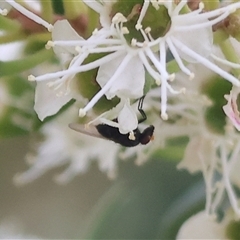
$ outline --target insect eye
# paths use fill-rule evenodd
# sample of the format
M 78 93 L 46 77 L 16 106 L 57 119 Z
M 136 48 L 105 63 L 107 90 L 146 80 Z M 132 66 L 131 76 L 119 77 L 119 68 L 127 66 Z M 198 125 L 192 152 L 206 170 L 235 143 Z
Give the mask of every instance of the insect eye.
M 154 126 L 150 125 L 152 126 L 147 127 L 142 133 L 139 140 L 140 140 L 140 143 L 144 145 L 148 144 L 152 139 L 153 141 Z

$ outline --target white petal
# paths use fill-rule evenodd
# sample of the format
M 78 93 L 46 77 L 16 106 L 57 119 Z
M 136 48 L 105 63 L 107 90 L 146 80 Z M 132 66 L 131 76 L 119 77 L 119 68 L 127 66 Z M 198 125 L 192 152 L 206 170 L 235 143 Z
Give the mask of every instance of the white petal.
M 129 98 L 139 98 L 143 95 L 143 91 L 145 80 L 145 73 L 143 65 L 139 58 L 136 56 L 131 59 L 128 65 L 114 83 L 106 94 L 106 98 L 110 99 L 116 96 L 120 98 L 124 97 Z M 103 87 L 111 77 L 117 69 L 122 61 L 124 57 L 124 55 L 114 59 L 111 63 L 103 64 L 99 69 L 96 81 Z
M 179 231 L 176 239 L 227 239 L 225 235 L 225 224 L 215 222 L 208 217 L 205 212 L 199 212 L 199 213 L 193 216 L 186 221 L 182 226 Z
M 204 27 L 206 28 L 195 29 L 197 30 L 192 30 L 187 32 L 183 31 L 183 32 L 178 31 L 174 33 L 174 37 L 177 39 L 192 50 L 197 53 L 204 57 L 208 57 L 212 51 L 213 41 L 213 37 L 212 28 L 210 27 Z M 178 48 L 178 52 L 181 57 L 185 60 L 191 63 L 193 63 L 198 62 L 191 57 L 192 56 L 187 55 L 179 49 Z M 186 25 L 186 22 L 181 23 L 181 20 L 180 16 L 178 19 L 179 22 L 176 24 L 179 26 L 183 25 L 182 26 Z M 194 18 L 191 19 L 191 24 L 196 24 L 199 22 L 194 22 Z M 187 19 L 182 19 L 185 20 Z
M 36 90 L 35 95 L 35 102 L 34 109 L 36 112 L 40 120 L 42 121 L 47 117 L 55 114 L 68 102 L 73 98 L 70 94 L 66 95 L 63 95 L 58 97 L 56 91 L 55 91 L 47 86 L 46 81 L 44 82 L 37 82 Z M 63 88 L 60 88 L 58 93 L 63 92 L 65 92 Z
M 123 108 L 120 112 L 118 118 L 118 122 L 120 126 L 119 129 L 120 133 L 125 134 L 130 132 L 137 128 L 138 124 L 138 120 L 136 114 L 133 109 L 130 105 L 128 101 L 126 101 L 126 102 L 123 107 Z
M 83 38 L 79 36 L 79 35 L 72 27 L 67 20 L 58 20 L 54 25 L 54 27 L 52 31 L 52 40 L 55 41 L 61 41 L 61 40 L 65 41 L 69 40 L 70 41 L 77 40 L 82 40 Z M 75 48 L 76 47 L 72 47 L 54 46 L 54 51 L 57 55 L 63 53 L 69 53 L 76 54 L 77 52 Z

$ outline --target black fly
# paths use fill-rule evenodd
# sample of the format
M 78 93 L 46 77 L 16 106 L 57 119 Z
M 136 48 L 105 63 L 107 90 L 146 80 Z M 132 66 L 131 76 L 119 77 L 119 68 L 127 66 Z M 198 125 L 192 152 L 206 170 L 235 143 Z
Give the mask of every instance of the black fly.
M 133 132 L 133 137 L 129 138 L 129 133 L 127 134 L 122 134 L 120 133 L 118 128 L 105 124 L 99 124 L 95 126 L 93 127 L 95 128 L 87 128 L 84 126 L 79 124 L 73 123 L 72 123 L 68 125 L 72 129 L 85 134 L 92 136 L 109 140 L 114 141 L 114 142 L 126 147 L 131 147 L 136 146 L 140 144 L 145 145 L 147 144 L 153 139 L 154 127 L 152 124 L 141 132 L 137 127 Z M 138 109 L 142 116 L 142 119 L 137 123 L 141 123 L 147 119 L 147 117 L 145 113 L 142 108 L 144 97 L 143 97 L 139 99 Z M 115 121 L 117 120 L 112 120 Z

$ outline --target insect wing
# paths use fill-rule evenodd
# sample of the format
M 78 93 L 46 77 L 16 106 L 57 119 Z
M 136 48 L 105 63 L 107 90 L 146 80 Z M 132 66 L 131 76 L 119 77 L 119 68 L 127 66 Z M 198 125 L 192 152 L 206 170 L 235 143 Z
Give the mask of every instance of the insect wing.
M 99 133 L 95 126 L 88 126 L 76 123 L 71 123 L 70 122 L 69 127 L 72 129 L 83 134 L 98 138 L 104 139 L 107 140 L 105 139 L 109 140 L 108 139 L 104 137 L 100 134 Z

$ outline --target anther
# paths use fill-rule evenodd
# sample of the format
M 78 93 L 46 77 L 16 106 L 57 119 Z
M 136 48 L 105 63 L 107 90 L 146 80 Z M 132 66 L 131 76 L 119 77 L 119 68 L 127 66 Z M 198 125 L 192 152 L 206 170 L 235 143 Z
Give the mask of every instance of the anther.
M 170 75 L 169 74 L 168 80 L 171 82 L 175 80 L 175 74 L 174 73 Z
M 129 31 L 127 27 L 122 27 L 121 30 L 122 34 L 129 34 Z
M 53 28 L 53 25 L 51 24 L 49 24 L 48 28 L 47 28 L 49 32 L 52 32 Z
M 166 121 L 167 119 L 168 121 L 168 115 L 166 113 L 162 113 L 164 114 L 161 114 L 161 118 Z
M 49 40 L 45 46 L 45 48 L 49 50 L 50 49 L 55 46 L 55 43 L 54 42 L 50 40 L 50 42 Z
M 98 29 L 97 28 L 93 30 L 95 31 L 92 32 L 92 35 L 96 35 L 98 33 Z
M 139 23 L 138 22 L 135 26 L 136 30 L 138 30 L 142 29 L 142 25 Z
M 151 31 L 151 27 L 146 27 L 148 28 L 144 28 L 146 29 L 144 30 L 146 34 L 150 33 Z
M 132 130 L 130 133 L 129 131 L 129 139 L 131 140 L 135 140 L 136 139 L 134 134 Z
M 8 14 L 8 10 L 6 9 L 4 9 L 1 11 L 1 15 L 6 16 Z
M 134 37 L 131 41 L 131 46 L 135 47 L 137 45 L 137 41 Z
M 185 94 L 186 92 L 186 88 L 181 88 L 179 92 Z
M 79 110 L 79 117 L 83 117 L 86 116 L 86 111 L 82 108 L 80 109 Z
M 120 13 L 116 13 L 114 17 L 112 19 L 112 23 L 114 23 L 114 24 L 127 22 L 127 18 L 122 15 L 124 14 Z
M 29 75 L 28 77 L 28 81 L 36 81 L 36 77 L 33 75 Z

